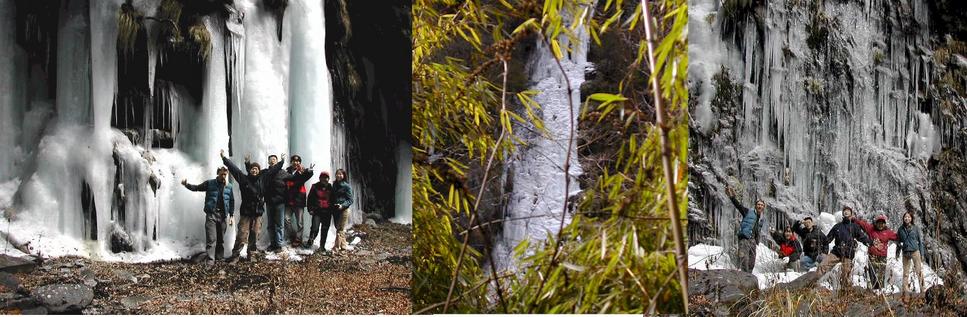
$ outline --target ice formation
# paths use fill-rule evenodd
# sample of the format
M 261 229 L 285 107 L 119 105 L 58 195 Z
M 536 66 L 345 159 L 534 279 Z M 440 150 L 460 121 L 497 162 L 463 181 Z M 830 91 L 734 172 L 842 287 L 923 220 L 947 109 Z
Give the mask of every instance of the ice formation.
M 29 52 L 17 44 L 16 1 L 0 1 L 0 202 L 0 230 L 19 245 L 43 256 L 79 255 L 107 260 L 146 261 L 189 256 L 203 250 L 203 193 L 189 192 L 179 184 L 183 178 L 195 183 L 214 177 L 215 169 L 221 164 L 218 152 L 232 144 L 233 160 L 240 164 L 245 154 L 264 165 L 268 154 L 300 154 L 306 164 L 315 164 L 316 172 L 346 166 L 346 148 L 339 126 L 332 123 L 331 84 L 326 64 L 324 16 L 321 1 L 295 0 L 289 5 L 280 42 L 276 14 L 265 10 L 260 0 L 237 0 L 234 6 L 244 18 L 237 24 L 213 13 L 200 18 L 210 35 L 211 54 L 201 71 L 201 95 L 196 96 L 178 85 L 159 87 L 155 79 L 160 63 L 168 62 L 153 43 L 163 22 L 145 20 L 149 57 L 148 81 L 156 93 L 154 106 L 163 105 L 176 129 L 170 148 L 151 147 L 152 133 L 145 134 L 144 142 L 135 142 L 111 124 L 112 110 L 118 85 L 117 64 L 118 12 L 124 0 L 83 0 L 65 2 L 54 15 L 57 36 L 56 67 L 45 71 L 57 74 L 46 77 Z M 119 230 L 126 236 L 134 252 L 112 253 L 111 238 Z M 134 8 L 148 16 L 155 15 L 161 0 L 133 1 Z M 352 207 L 353 223 L 362 221 L 361 211 Z M 234 241 L 234 225 L 226 233 L 228 241 Z M 54 95 L 46 93 L 48 87 L 56 87 Z M 334 241 L 334 230 L 330 230 L 329 242 Z M 20 252 L 4 247 L 3 253 Z M 268 243 L 265 233 L 260 244 Z
M 812 2 L 785 0 L 761 2 L 704 0 L 691 0 L 689 10 L 689 77 L 691 96 L 698 102 L 693 106 L 690 133 L 689 236 L 692 244 L 713 244 L 733 251 L 739 215 L 724 193 L 727 184 L 737 188 L 739 199 L 748 205 L 760 197 L 769 205 L 766 214 L 767 227 L 778 228 L 808 215 L 831 214 L 851 205 L 865 220 L 880 212 L 890 216 L 889 227 L 896 229 L 902 212 L 913 210 L 927 238 L 928 262 L 934 270 L 956 262 L 948 247 L 934 241 L 934 207 L 931 203 L 930 159 L 944 148 L 959 146 L 954 132 L 960 129 L 957 121 L 942 113 L 934 97 L 933 77 L 942 67 L 935 62 L 927 1 L 915 0 L 901 3 L 873 0 L 854 2 Z
M 587 58 L 589 36 L 582 26 L 576 30 L 573 38 L 563 34 L 558 37 L 564 55 L 560 62 L 569 81 L 571 97 L 569 101 L 567 84 L 550 48 L 539 38 L 528 68 L 533 89 L 540 92 L 532 99 L 540 105 L 539 116 L 544 123 L 547 133 L 541 133 L 531 126 L 515 126 L 514 132 L 524 143 L 509 161 L 502 177 L 512 190 L 505 209 L 502 235 L 495 245 L 496 261 L 500 269 L 514 268 L 516 261 L 510 251 L 526 238 L 532 246 L 538 246 L 549 234 L 554 235 L 560 226 L 566 199 L 580 192 L 576 177 L 582 173 L 576 150 L 576 137 L 569 140 L 569 129 L 576 129 L 581 104 L 580 87 L 585 79 L 585 72 L 589 65 Z M 569 191 L 565 193 L 565 177 L 571 177 Z M 570 25 L 574 17 L 566 15 L 564 25 Z M 564 164 L 570 155 L 570 168 L 565 173 Z M 572 218 L 568 211 L 564 216 L 565 225 Z M 568 143 L 571 142 L 570 153 Z

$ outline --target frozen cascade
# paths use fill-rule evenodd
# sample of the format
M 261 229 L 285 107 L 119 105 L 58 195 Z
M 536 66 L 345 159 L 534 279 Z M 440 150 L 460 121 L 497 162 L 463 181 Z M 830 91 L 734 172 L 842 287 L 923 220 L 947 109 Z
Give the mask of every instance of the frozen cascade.
M 528 239 L 531 246 L 537 246 L 550 234 L 555 234 L 559 228 L 565 200 L 580 192 L 576 177 L 582 173 L 578 159 L 575 141 L 568 138 L 571 125 L 576 129 L 581 104 L 580 87 L 583 82 L 588 65 L 587 58 L 589 36 L 586 30 L 579 28 L 573 39 L 561 34 L 558 39 L 563 50 L 567 49 L 561 62 L 571 86 L 571 103 L 568 99 L 568 88 L 550 48 L 539 39 L 528 69 L 531 82 L 535 84 L 530 88 L 540 92 L 532 99 L 542 106 L 539 115 L 546 128 L 546 134 L 541 134 L 525 127 L 517 127 L 513 131 L 524 143 L 509 161 L 503 175 L 504 180 L 512 189 L 505 211 L 502 237 L 494 244 L 498 269 L 513 269 L 516 264 L 512 251 L 521 241 Z M 570 166 L 568 174 L 571 178 L 569 192 L 565 193 L 564 162 L 570 154 Z M 570 18 L 565 18 L 564 25 L 571 25 Z M 572 142 L 571 153 L 568 153 L 568 142 Z M 567 214 L 564 222 L 570 222 L 571 215 Z M 574 120 L 570 120 L 572 111 Z
M 332 130 L 332 110 L 331 82 L 326 62 L 325 54 L 320 54 L 325 48 L 325 26 L 322 1 L 298 0 L 290 4 L 289 9 L 294 12 L 288 20 L 298 32 L 293 32 L 291 38 L 289 100 L 289 146 L 291 153 L 300 155 L 306 164 L 315 164 L 314 175 L 306 184 L 307 189 L 318 180 L 318 175 L 326 170 L 334 181 L 334 172 L 330 150 L 332 142 L 330 131 Z M 308 235 L 309 226 L 305 225 L 303 234 Z
M 735 234 L 739 215 L 725 194 L 726 184 L 736 186 L 741 201 L 749 206 L 757 198 L 763 198 L 770 207 L 766 222 L 776 229 L 804 216 L 838 212 L 843 205 L 853 206 L 864 219 L 882 211 L 890 217 L 889 227 L 896 228 L 901 214 L 908 209 L 916 211 L 922 227 L 923 216 L 932 215 L 928 161 L 943 148 L 952 145 L 941 115 L 926 97 L 934 71 L 929 30 L 920 26 L 930 25 L 926 2 L 915 0 L 907 7 L 876 0 L 863 3 L 819 2 L 817 9 L 798 1 L 771 1 L 752 4 L 729 11 L 716 0 L 690 0 L 689 17 L 689 82 L 697 104 L 692 107 L 689 200 L 689 234 L 692 244 L 703 243 L 724 247 L 725 254 L 734 254 Z M 945 264 L 951 258 L 932 240 L 927 250 L 935 250 Z M 933 267 L 944 266 L 931 259 Z
M 292 1 L 280 43 L 276 13 L 264 10 L 260 0 L 236 0 L 236 8 L 244 14 L 242 43 L 231 36 L 218 12 L 200 18 L 210 34 L 211 53 L 202 71 L 201 94 L 196 97 L 178 83 L 159 82 L 170 86 L 166 93 L 151 97 L 170 104 L 177 129 L 172 148 L 150 148 L 151 143 L 132 143 L 128 136 L 111 126 L 112 110 L 118 81 L 117 70 L 117 14 L 124 0 L 86 1 L 65 1 L 58 16 L 56 66 L 48 78 L 28 57 L 28 50 L 17 43 L 16 1 L 0 1 L 0 96 L 0 207 L 3 211 L 0 230 L 44 256 L 80 255 L 107 260 L 144 261 L 185 257 L 203 250 L 203 193 L 189 192 L 179 184 L 183 178 L 195 183 L 211 178 L 220 164 L 218 149 L 227 149 L 231 134 L 235 161 L 240 163 L 245 155 L 264 165 L 268 154 L 299 154 L 319 171 L 345 166 L 346 162 L 334 162 L 332 155 L 344 152 L 340 127 L 332 124 L 330 80 L 325 61 L 322 2 L 306 0 Z M 157 93 L 156 64 L 162 62 L 155 45 L 149 44 L 148 82 Z M 112 253 L 110 242 L 115 230 L 119 227 L 135 252 Z M 152 17 L 161 0 L 134 1 L 134 9 Z M 224 63 L 233 59 L 225 54 L 236 54 L 242 63 L 232 77 Z M 150 44 L 156 40 L 156 22 L 145 22 Z M 229 134 L 229 97 L 235 109 Z M 353 223 L 362 221 L 361 211 L 353 209 Z M 234 236 L 234 226 L 225 233 L 230 242 Z M 55 87 L 53 96 L 46 93 L 49 87 Z
M 397 215 L 389 220 L 393 222 L 408 224 L 412 222 L 412 173 L 413 169 L 412 160 L 412 148 L 410 144 L 404 141 L 398 147 L 396 184 L 395 215 Z

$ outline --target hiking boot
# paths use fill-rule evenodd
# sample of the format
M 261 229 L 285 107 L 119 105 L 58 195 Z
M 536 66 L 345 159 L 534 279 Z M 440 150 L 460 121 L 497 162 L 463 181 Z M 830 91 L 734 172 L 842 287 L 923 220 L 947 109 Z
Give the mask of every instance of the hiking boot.
M 205 263 L 206 263 L 207 266 L 213 266 L 215 264 L 215 260 L 208 258 L 210 259 L 207 259 Z
M 235 255 L 234 255 L 225 260 L 230 264 L 236 264 L 239 260 L 239 256 Z

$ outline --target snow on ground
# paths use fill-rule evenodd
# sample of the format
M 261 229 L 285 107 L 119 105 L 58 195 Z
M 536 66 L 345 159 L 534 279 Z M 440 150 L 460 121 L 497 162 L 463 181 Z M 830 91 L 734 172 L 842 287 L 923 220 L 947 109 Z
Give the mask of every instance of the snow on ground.
M 806 273 L 787 270 L 784 267 L 788 259 L 779 259 L 776 252 L 771 250 L 765 243 L 761 243 L 757 246 L 756 255 L 756 264 L 752 273 L 756 276 L 760 289 L 768 288 L 780 283 L 790 282 Z M 688 254 L 689 268 L 702 270 L 725 269 L 737 270 L 736 265 L 732 262 L 733 252 L 725 252 L 721 246 L 699 244 L 688 248 Z M 895 293 L 901 291 L 900 286 L 902 282 L 902 264 L 899 258 L 895 258 L 896 244 L 891 243 L 888 250 L 887 265 L 889 272 L 887 284 L 888 288 L 878 292 L 885 293 Z M 854 286 L 863 287 L 868 287 L 868 282 L 865 273 L 865 269 L 868 263 L 868 248 L 860 243 L 857 249 L 851 274 L 851 279 Z M 925 287 L 919 288 L 914 281 L 913 289 L 923 291 L 934 285 L 940 285 L 944 283 L 935 271 L 924 263 L 923 268 Z M 838 289 L 838 278 L 841 268 L 837 266 L 819 281 L 819 286 L 829 289 Z M 820 228 L 823 228 L 823 222 L 835 221 L 832 214 L 823 213 Z M 916 280 L 915 276 L 911 275 L 910 280 Z M 816 271 L 815 267 L 808 271 Z

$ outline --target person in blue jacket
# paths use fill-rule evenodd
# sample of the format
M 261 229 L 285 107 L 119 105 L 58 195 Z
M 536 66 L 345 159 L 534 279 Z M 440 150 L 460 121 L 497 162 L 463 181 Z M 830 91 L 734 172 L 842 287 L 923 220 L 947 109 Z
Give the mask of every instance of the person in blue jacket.
M 738 234 L 738 241 L 737 260 L 739 269 L 745 272 L 752 272 L 755 265 L 756 253 L 756 248 L 759 243 L 761 230 L 762 218 L 766 205 L 762 199 L 757 200 L 754 208 L 748 208 L 741 204 L 735 197 L 735 192 L 733 188 L 727 187 L 726 192 L 735 208 L 742 214 L 742 220 L 739 226 Z
M 913 261 L 918 278 L 921 291 L 924 289 L 924 283 L 922 265 L 922 259 L 925 255 L 925 248 L 920 230 L 913 222 L 914 216 L 910 210 L 903 214 L 903 224 L 897 229 L 897 233 L 899 240 L 899 244 L 896 251 L 898 258 L 902 252 L 902 265 L 903 269 L 902 280 L 902 294 L 901 298 L 905 298 L 909 290 L 909 273 L 911 260 Z
M 224 167 L 218 167 L 216 178 L 207 180 L 200 184 L 194 185 L 187 182 L 187 179 L 182 180 L 181 184 L 191 191 L 203 191 L 206 193 L 205 198 L 204 211 L 206 215 L 205 227 L 206 237 L 206 247 L 208 264 L 212 264 L 216 260 L 221 260 L 224 256 L 224 246 L 223 248 L 224 233 L 226 229 L 226 217 L 228 226 L 232 225 L 234 221 L 234 196 L 232 191 L 232 187 L 228 182 L 228 170 Z

